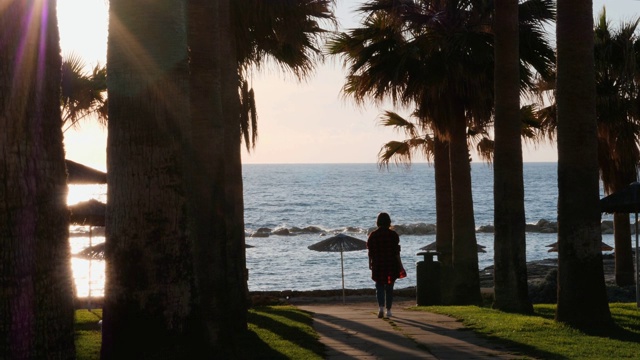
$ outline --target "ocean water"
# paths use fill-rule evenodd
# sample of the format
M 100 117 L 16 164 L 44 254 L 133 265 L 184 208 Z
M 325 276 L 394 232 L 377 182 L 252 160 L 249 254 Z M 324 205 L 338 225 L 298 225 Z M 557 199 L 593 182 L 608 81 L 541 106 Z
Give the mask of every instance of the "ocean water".
M 366 250 L 344 252 L 342 263 L 340 253 L 312 251 L 307 247 L 333 234 L 343 232 L 366 241 L 368 230 L 374 227 L 377 214 L 382 211 L 388 212 L 395 226 L 413 226 L 419 224 L 435 224 L 434 168 L 428 164 L 418 163 L 408 168 L 391 166 L 387 169 L 379 169 L 376 164 L 251 164 L 243 166 L 246 242 L 250 246 L 246 251 L 250 291 L 341 289 L 343 278 L 345 289 L 372 288 Z M 556 163 L 525 163 L 524 168 L 526 222 L 535 223 L 542 219 L 557 221 L 557 182 Z M 476 227 L 493 224 L 493 170 L 488 164 L 472 163 L 472 174 L 475 222 Z M 417 255 L 421 248 L 435 241 L 435 234 L 401 235 L 401 257 L 408 276 L 397 281 L 396 287 L 416 286 L 415 263 L 424 259 Z M 102 296 L 104 281 L 104 262 L 74 259 L 74 272 L 79 296 L 87 296 L 90 287 L 92 296 Z M 557 241 L 557 234 L 527 232 L 527 261 L 556 258 L 558 253 L 548 252 L 548 245 Z M 477 233 L 477 242 L 485 246 L 486 253 L 479 253 L 479 268 L 483 269 L 493 264 L 493 233 Z M 89 238 L 81 233 L 71 237 L 72 253 L 88 246 Z M 86 196 L 105 201 L 106 188 L 101 188 Z M 104 237 L 98 235 L 91 238 L 93 245 L 104 241 Z M 603 242 L 613 246 L 612 235 L 603 235 Z M 269 232 L 269 236 L 251 236 L 258 232 Z M 311 227 L 317 232 L 296 232 Z M 273 235 L 287 231 L 290 235 Z M 91 277 L 86 273 L 91 264 Z M 611 218 L 603 214 L 603 220 Z

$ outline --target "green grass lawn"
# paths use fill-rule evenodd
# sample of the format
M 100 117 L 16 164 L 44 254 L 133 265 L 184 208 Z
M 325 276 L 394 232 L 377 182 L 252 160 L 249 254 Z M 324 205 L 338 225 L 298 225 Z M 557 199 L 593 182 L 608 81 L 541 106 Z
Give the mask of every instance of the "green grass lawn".
M 535 313 L 531 315 L 521 315 L 501 312 L 490 308 L 471 306 L 446 306 L 414 307 L 419 311 L 428 311 L 448 315 L 461 320 L 467 327 L 480 334 L 493 340 L 519 349 L 522 355 L 545 359 L 640 359 L 640 312 L 635 303 L 611 303 L 610 307 L 616 326 L 610 329 L 600 329 L 590 333 L 581 332 L 554 321 L 555 305 L 534 305 Z M 309 313 L 288 305 L 284 306 L 263 306 L 250 309 L 248 316 L 248 334 L 245 338 L 248 359 L 323 359 L 324 346 L 318 341 L 318 336 L 312 327 L 312 318 Z M 76 315 L 76 336 L 77 358 L 81 360 L 92 360 L 99 359 L 100 342 L 100 328 L 97 322 L 101 317 L 101 310 L 77 310 Z
M 323 359 L 324 346 L 318 340 L 318 336 L 312 328 L 312 318 L 309 313 L 298 309 L 292 306 L 264 306 L 250 309 L 248 315 L 248 327 L 249 331 L 245 339 L 246 358 L 259 359 Z M 102 316 L 102 310 L 76 310 L 76 347 L 78 360 L 94 360 L 99 359 L 101 340 L 100 327 L 98 323 Z
M 87 359 L 99 359 L 101 340 L 100 326 L 98 322 L 102 317 L 102 310 L 100 309 L 91 311 L 84 309 L 80 310 L 76 310 L 75 327 L 75 338 L 77 357 L 78 360 Z
M 555 305 L 534 305 L 534 314 L 529 316 L 505 313 L 493 309 L 470 306 L 444 306 L 416 307 L 417 310 L 434 312 L 448 315 L 461 320 L 465 326 L 484 336 L 507 345 L 514 346 L 522 350 L 522 354 L 545 359 L 640 359 L 640 312 L 635 303 L 610 303 L 610 309 L 616 325 L 610 329 L 598 329 L 588 333 L 579 331 L 554 321 Z

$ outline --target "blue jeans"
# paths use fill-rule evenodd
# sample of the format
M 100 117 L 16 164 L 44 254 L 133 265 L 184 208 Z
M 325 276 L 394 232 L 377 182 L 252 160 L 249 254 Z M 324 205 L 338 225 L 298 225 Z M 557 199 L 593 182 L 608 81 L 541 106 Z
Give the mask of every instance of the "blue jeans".
M 385 307 L 385 298 L 386 300 L 386 308 L 391 309 L 393 301 L 393 291 L 394 283 L 389 284 L 382 282 L 376 282 L 376 294 L 377 300 L 379 307 Z

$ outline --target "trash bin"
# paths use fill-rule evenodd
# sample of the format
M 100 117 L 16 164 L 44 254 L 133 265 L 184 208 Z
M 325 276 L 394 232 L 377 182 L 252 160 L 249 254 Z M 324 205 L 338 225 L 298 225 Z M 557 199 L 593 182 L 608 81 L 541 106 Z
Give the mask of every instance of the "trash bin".
M 440 286 L 440 264 L 438 261 L 434 261 L 433 257 L 439 254 L 436 252 L 427 251 L 417 253 L 418 256 L 424 256 L 424 260 L 416 262 L 416 275 L 417 281 L 416 288 L 417 306 L 439 305 L 441 303 Z

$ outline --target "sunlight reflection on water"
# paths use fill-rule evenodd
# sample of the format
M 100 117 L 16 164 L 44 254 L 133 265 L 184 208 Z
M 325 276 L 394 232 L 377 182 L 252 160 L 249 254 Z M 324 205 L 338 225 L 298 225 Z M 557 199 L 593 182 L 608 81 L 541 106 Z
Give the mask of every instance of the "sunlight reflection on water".
M 100 297 L 104 295 L 105 272 L 105 262 L 101 260 L 90 260 L 76 257 L 72 257 L 71 262 L 72 272 L 76 289 L 76 296 L 81 297 Z M 103 233 L 103 228 L 99 228 L 86 226 L 70 226 L 70 236 L 69 240 L 72 254 L 75 254 L 92 245 L 96 245 L 105 241 Z M 67 205 L 73 205 L 90 199 L 94 199 L 106 203 L 107 184 L 73 184 L 68 186 L 68 190 Z

